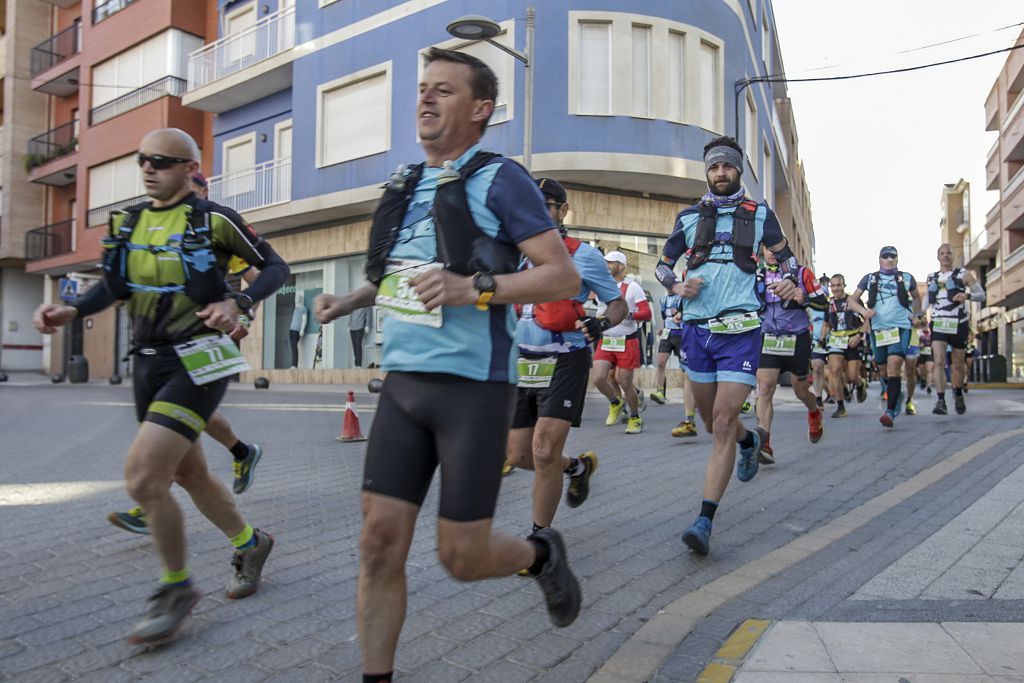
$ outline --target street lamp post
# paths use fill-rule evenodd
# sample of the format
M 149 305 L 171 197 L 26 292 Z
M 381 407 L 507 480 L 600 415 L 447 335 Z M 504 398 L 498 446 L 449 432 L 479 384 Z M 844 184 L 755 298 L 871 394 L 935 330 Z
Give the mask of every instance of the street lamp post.
M 523 165 L 527 170 L 531 170 L 532 150 L 533 105 L 533 63 L 535 30 L 536 20 L 534 7 L 529 5 L 526 9 L 526 32 L 525 53 L 502 45 L 492 39 L 502 31 L 498 23 L 486 17 L 474 15 L 461 17 L 449 23 L 446 29 L 449 34 L 457 38 L 474 41 L 485 41 L 523 63 L 525 69 L 524 80 L 524 101 L 523 124 L 524 133 L 523 148 Z

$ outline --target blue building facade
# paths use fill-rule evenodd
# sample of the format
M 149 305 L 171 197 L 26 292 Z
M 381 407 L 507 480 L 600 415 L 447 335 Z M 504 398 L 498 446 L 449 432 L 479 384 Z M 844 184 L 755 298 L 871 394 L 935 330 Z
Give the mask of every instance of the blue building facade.
M 288 330 L 298 303 L 308 306 L 319 291 L 344 291 L 361 283 L 368 222 L 384 179 L 400 164 L 422 160 L 415 129 L 416 96 L 424 50 L 437 46 L 468 51 L 489 63 L 500 79 L 497 107 L 484 138 L 484 147 L 516 158 L 523 154 L 526 86 L 524 65 L 492 46 L 453 39 L 444 28 L 457 17 L 482 12 L 481 3 L 460 0 L 254 0 L 217 4 L 222 39 L 192 54 L 186 105 L 214 112 L 211 197 L 239 209 L 294 267 L 296 279 L 264 307 L 262 346 L 251 351 L 254 367 L 289 371 Z M 522 52 L 526 50 L 528 5 L 536 7 L 531 171 L 559 179 L 570 191 L 570 230 L 602 248 L 624 250 L 632 273 L 657 297 L 653 267 L 677 211 L 705 192 L 702 148 L 720 134 L 735 135 L 748 154 L 743 176 L 747 192 L 776 209 L 804 261 L 809 262 L 813 235 L 784 84 L 753 84 L 734 99 L 734 85 L 738 80 L 782 71 L 770 0 L 711 0 L 694 4 L 667 0 L 494 0 L 483 5 L 503 32 L 494 40 Z M 343 323 L 323 332 L 321 369 L 352 367 L 352 337 Z M 301 331 L 298 368 L 312 369 L 319 328 L 307 320 Z M 376 326 L 365 337 L 367 363 L 375 360 Z M 801 207 L 777 206 L 798 200 Z

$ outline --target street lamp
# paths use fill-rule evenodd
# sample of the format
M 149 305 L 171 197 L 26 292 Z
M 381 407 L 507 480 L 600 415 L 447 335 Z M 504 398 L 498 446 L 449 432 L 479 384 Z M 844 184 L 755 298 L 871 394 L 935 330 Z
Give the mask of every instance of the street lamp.
M 455 38 L 471 41 L 485 41 L 523 63 L 525 68 L 523 122 L 524 120 L 523 165 L 529 171 L 531 167 L 532 148 L 533 90 L 533 67 L 534 39 L 536 19 L 534 6 L 527 6 L 526 11 L 526 38 L 525 53 L 502 45 L 492 39 L 502 31 L 498 23 L 486 17 L 475 15 L 463 16 L 449 23 L 446 28 L 447 32 Z

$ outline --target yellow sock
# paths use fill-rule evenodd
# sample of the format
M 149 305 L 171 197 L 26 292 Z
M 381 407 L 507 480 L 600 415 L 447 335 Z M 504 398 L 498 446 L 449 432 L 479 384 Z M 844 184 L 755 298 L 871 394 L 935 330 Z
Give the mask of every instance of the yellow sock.
M 171 585 L 176 584 L 182 584 L 189 581 L 190 577 L 190 572 L 187 566 L 180 570 L 172 571 L 164 568 L 161 574 L 160 581 L 163 584 L 167 584 Z
M 230 541 L 235 548 L 242 549 L 254 545 L 254 531 L 252 526 L 247 524 L 240 533 L 230 539 Z

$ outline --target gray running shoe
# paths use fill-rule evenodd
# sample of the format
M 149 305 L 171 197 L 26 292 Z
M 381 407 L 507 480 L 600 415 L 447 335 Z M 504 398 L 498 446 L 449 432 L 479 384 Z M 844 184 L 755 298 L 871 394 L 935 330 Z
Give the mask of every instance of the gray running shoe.
M 249 455 L 241 461 L 235 460 L 233 464 L 234 478 L 233 487 L 233 491 L 236 495 L 241 494 L 248 490 L 254 481 L 254 475 L 255 469 L 262 455 L 262 448 L 257 444 L 251 444 L 249 447 Z
M 543 591 L 550 619 L 555 626 L 566 627 L 572 624 L 578 616 L 582 601 L 582 596 L 579 583 L 569 567 L 567 555 L 562 537 L 556 530 L 547 527 L 531 535 L 529 539 L 543 543 L 549 548 L 549 556 L 540 574 L 533 577 L 537 580 Z
M 149 599 L 151 605 L 145 616 L 135 624 L 128 638 L 128 643 L 135 644 L 154 645 L 166 642 L 173 637 L 200 598 L 199 592 L 192 585 L 180 586 L 165 586 L 158 589 Z
M 112 512 L 108 514 L 107 518 L 110 523 L 118 527 L 134 533 L 149 535 L 150 531 L 141 507 L 137 506 L 125 512 Z
M 274 545 L 274 537 L 268 533 L 255 529 L 254 533 L 257 539 L 257 543 L 255 547 L 245 550 L 236 551 L 233 555 L 232 562 L 235 572 L 228 584 L 226 592 L 227 597 L 231 599 L 240 599 L 253 594 L 258 590 L 263 567 Z

